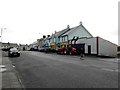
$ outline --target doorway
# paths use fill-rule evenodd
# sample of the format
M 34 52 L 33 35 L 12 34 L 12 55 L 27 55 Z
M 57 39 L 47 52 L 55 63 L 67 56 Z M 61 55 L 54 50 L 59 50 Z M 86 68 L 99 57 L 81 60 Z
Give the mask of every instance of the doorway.
M 91 52 L 91 45 L 88 45 L 88 53 L 90 56 Z

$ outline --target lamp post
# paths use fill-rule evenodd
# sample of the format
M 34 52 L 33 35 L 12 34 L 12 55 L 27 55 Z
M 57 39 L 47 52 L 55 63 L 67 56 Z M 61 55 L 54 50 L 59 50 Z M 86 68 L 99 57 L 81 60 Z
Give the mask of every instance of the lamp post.
M 2 39 L 2 36 L 3 30 L 7 29 L 5 28 L 1 28 L 1 37 L 0 35 L 1 38 Z M 1 40 L 1 42 L 3 41 Z
M 43 35 L 42 33 L 38 33 L 42 35 L 42 39 L 41 37 L 42 40 L 40 41 L 40 45 L 38 46 L 43 47 L 44 46 L 46 35 Z
M 2 38 L 3 30 L 7 29 L 5 28 L 1 28 L 1 37 L 0 35 L 1 41 L 1 48 L 2 46 Z
M 0 50 L 0 89 L 2 89 L 2 73 L 1 72 L 7 71 L 6 70 L 6 66 L 2 64 L 2 50 L 1 52 L 2 46 L 2 33 L 4 29 L 7 29 L 5 28 L 1 28 L 1 34 L 0 38 L 1 38 Z

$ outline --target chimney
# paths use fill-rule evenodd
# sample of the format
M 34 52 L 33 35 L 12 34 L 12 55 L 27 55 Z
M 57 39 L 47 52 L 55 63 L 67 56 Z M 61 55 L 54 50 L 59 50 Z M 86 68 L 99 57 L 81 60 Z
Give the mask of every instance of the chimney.
M 50 35 L 47 35 L 47 37 L 50 37 Z
M 81 26 L 83 24 L 81 20 L 80 23 Z
M 70 29 L 70 27 L 71 26 L 67 25 L 67 29 Z
M 55 30 L 55 35 L 57 33 Z
M 46 37 L 44 34 L 43 36 L 44 40 Z

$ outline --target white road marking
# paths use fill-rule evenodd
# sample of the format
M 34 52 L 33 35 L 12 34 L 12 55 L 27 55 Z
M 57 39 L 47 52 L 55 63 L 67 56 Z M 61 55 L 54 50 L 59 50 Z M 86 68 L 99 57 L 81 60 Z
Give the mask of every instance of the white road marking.
M 0 65 L 0 68 L 5 68 L 7 66 L 3 65 Z
M 106 68 L 102 68 L 102 70 L 114 72 L 118 72 L 118 69 L 114 69 L 116 70 Z
M 4 72 L 8 69 L 4 68 L 0 68 L 0 73 L 3 72 Z
M 109 61 L 118 63 L 118 62 L 120 59 L 116 58 L 112 59 L 99 59 L 105 61 Z
M 5 65 L 0 65 L 0 73 L 6 71 L 7 70 Z

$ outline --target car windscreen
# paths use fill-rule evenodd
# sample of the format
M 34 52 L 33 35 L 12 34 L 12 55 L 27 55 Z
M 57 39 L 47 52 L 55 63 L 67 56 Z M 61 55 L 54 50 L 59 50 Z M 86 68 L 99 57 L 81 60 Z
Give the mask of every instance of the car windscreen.
M 14 52 L 18 52 L 19 51 L 15 48 L 11 48 L 10 51 Z

